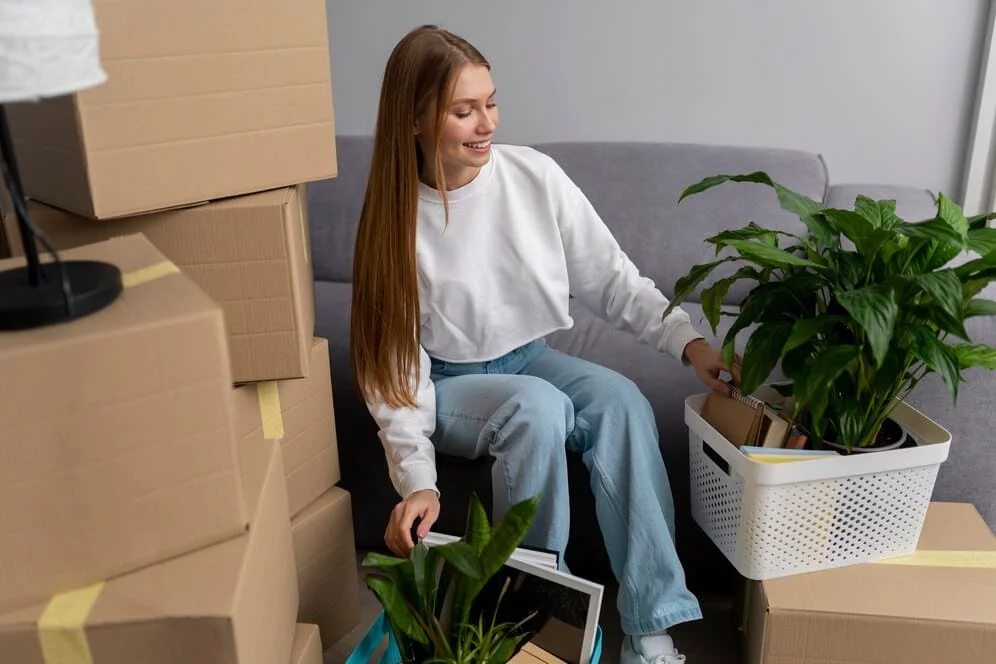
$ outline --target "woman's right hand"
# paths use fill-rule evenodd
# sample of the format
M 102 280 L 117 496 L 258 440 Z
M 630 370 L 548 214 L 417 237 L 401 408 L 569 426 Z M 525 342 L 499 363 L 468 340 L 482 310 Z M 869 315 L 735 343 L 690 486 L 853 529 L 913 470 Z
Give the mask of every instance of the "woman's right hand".
M 390 550 L 396 555 L 402 557 L 408 557 L 414 545 L 411 535 L 412 526 L 416 518 L 420 519 L 417 535 L 420 539 L 425 537 L 438 517 L 440 509 L 440 502 L 436 492 L 430 489 L 415 492 L 406 499 L 397 504 L 392 511 L 385 535 L 385 542 Z

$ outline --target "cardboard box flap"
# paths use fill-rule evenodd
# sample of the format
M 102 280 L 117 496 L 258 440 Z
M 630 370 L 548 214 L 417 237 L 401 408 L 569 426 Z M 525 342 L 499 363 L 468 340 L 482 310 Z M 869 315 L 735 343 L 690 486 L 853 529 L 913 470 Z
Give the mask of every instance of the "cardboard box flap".
M 322 647 L 318 626 L 311 624 L 304 624 L 298 623 L 296 627 L 291 657 L 290 664 L 322 664 Z
M 887 618 L 896 616 L 917 620 L 996 624 L 996 569 L 877 564 L 870 563 L 764 581 L 763 587 L 770 613 L 795 612 L 836 613 Z M 919 551 L 996 551 L 996 539 L 973 506 L 961 504 L 931 503 L 921 537 Z

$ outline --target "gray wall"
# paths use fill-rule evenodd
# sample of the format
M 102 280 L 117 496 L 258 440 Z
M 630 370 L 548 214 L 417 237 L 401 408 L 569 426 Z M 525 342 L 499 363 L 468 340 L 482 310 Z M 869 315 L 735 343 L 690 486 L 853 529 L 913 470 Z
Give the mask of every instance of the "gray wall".
M 690 142 L 799 148 L 824 154 L 835 182 L 871 182 L 923 186 L 959 197 L 964 156 L 989 3 L 981 0 L 596 0 L 329 0 L 328 7 L 333 79 L 338 131 L 344 134 L 372 132 L 383 66 L 392 46 L 409 29 L 423 23 L 436 23 L 468 38 L 491 60 L 502 118 L 498 141 L 519 143 L 560 140 L 627 140 Z

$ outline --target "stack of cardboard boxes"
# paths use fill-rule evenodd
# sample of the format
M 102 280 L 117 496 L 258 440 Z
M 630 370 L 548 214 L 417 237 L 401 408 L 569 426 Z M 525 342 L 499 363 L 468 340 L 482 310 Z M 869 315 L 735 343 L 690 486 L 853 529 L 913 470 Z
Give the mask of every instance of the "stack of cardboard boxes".
M 327 341 L 314 337 L 313 287 L 304 183 L 337 175 L 325 1 L 214 0 L 150 0 L 142 3 L 94 2 L 107 84 L 75 95 L 7 108 L 30 215 L 64 258 L 82 257 L 115 263 L 123 270 L 125 290 L 109 308 L 67 324 L 1 335 L 0 462 L 0 662 L 186 663 L 318 663 L 323 645 L 333 644 L 360 620 L 349 494 L 336 487 L 339 477 Z M 22 253 L 15 218 L 4 219 L 13 254 Z M 24 262 L 15 258 L 0 262 L 0 269 Z

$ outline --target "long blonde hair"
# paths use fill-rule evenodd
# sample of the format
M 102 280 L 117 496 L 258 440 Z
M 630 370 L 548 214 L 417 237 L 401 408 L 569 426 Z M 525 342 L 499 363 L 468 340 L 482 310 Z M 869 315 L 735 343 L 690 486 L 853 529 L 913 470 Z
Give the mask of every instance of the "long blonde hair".
M 410 380 L 419 367 L 419 306 L 416 259 L 416 236 L 420 169 L 432 168 L 437 186 L 446 202 L 445 176 L 438 154 L 438 142 L 458 74 L 468 64 L 491 67 L 479 51 L 465 40 L 436 26 L 426 25 L 411 31 L 396 45 L 387 63 L 381 88 L 371 167 L 358 229 L 354 254 L 351 329 L 351 358 L 358 386 L 365 399 L 377 398 L 394 408 L 416 406 L 416 382 Z M 426 164 L 415 137 L 416 120 L 435 108 L 435 164 Z

